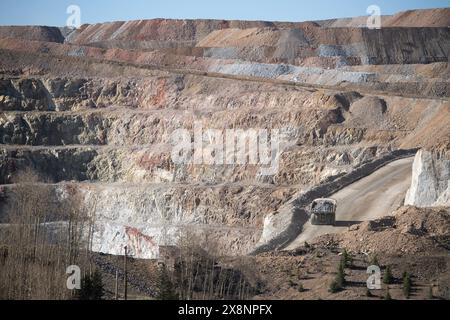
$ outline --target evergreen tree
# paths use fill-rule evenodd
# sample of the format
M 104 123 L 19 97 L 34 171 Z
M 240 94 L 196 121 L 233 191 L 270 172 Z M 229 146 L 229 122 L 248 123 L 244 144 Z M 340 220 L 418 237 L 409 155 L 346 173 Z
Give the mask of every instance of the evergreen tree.
M 410 297 L 411 290 L 412 284 L 411 276 L 406 272 L 404 272 L 403 277 L 403 292 L 405 297 L 408 298 Z
M 342 256 L 342 262 L 344 263 L 344 267 L 351 267 L 353 263 L 353 259 L 351 255 L 351 253 L 350 255 L 346 249 L 344 249 Z
M 343 263 L 340 263 L 338 268 L 338 272 L 335 280 L 339 288 L 343 288 L 345 284 L 345 274 L 344 267 Z
M 343 289 L 345 282 L 344 260 L 342 257 L 338 267 L 338 271 L 334 280 L 330 285 L 329 291 L 332 293 L 335 293 Z
M 390 294 L 389 289 L 387 289 L 386 294 L 384 298 L 386 300 L 392 300 L 392 298 Z
M 87 275 L 82 279 L 81 284 L 81 288 L 78 292 L 78 300 L 102 300 L 104 293 L 104 288 L 102 280 L 101 273 L 97 270 L 91 275 Z
M 165 265 L 163 264 L 160 268 L 159 270 L 157 284 L 158 291 L 156 299 L 160 300 L 178 300 L 179 297 L 175 291 L 173 284 L 170 278 L 169 274 Z
M 428 297 L 429 299 L 433 299 L 434 298 L 433 293 L 433 287 L 431 286 L 430 285 L 428 293 Z
M 392 272 L 390 266 L 387 266 L 383 277 L 383 283 L 386 284 L 391 284 L 393 281 L 393 277 Z
M 78 289 L 78 295 L 77 295 L 79 300 L 90 300 L 90 296 L 92 291 L 92 281 L 90 276 L 88 275 L 87 275 L 83 277 L 81 281 L 81 287 L 79 291 Z
M 104 287 L 101 274 L 97 269 L 92 276 L 91 279 L 92 283 L 92 287 L 91 300 L 100 300 L 103 298 L 104 294 Z

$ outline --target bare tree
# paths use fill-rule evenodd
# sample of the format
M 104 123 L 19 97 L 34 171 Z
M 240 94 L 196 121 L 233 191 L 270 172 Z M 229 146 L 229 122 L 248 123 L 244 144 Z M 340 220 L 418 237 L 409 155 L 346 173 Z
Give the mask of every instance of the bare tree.
M 219 253 L 219 243 L 213 239 L 207 237 L 202 233 L 187 229 L 180 233 L 177 245 L 178 251 L 171 279 L 177 289 L 179 298 L 188 300 L 195 299 L 246 299 L 250 297 L 254 291 L 256 280 L 251 283 L 249 279 L 256 277 L 252 267 L 250 269 L 251 262 L 249 257 L 231 258 L 227 258 Z
M 72 297 L 72 292 L 66 288 L 66 268 L 70 265 L 75 264 L 85 269 L 87 262 L 86 256 L 79 254 L 87 245 L 85 239 L 87 218 L 80 195 L 76 188 L 72 186 L 57 186 L 65 188 L 66 196 L 59 200 L 55 193 L 56 186 L 46 183 L 45 179 L 28 168 L 17 175 L 14 180 L 13 193 L 7 201 L 9 205 L 7 223 L 0 228 L 0 264 L 2 271 L 0 275 L 0 299 L 66 299 Z

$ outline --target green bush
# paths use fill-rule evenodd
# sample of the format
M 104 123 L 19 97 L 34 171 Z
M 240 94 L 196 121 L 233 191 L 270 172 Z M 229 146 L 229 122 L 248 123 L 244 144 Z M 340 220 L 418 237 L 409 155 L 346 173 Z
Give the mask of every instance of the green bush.
M 430 299 L 434 299 L 433 291 L 433 287 L 431 285 L 429 288 L 428 294 L 428 298 Z
M 383 283 L 386 284 L 392 284 L 393 280 L 393 277 L 392 272 L 390 266 L 387 266 L 383 277 Z
M 409 298 L 411 293 L 412 284 L 411 275 L 406 272 L 404 272 L 403 275 L 403 291 L 405 298 Z
M 386 294 L 384 297 L 384 300 L 392 300 L 392 298 L 390 294 L 389 289 L 387 289 Z
M 92 275 L 87 275 L 82 279 L 81 283 L 81 287 L 78 291 L 77 298 L 80 300 L 101 300 L 104 295 L 104 287 L 101 274 L 97 269 Z
M 344 267 L 351 267 L 353 264 L 353 257 L 348 252 L 346 249 L 344 249 L 341 260 L 344 265 Z
M 345 285 L 345 276 L 344 265 L 341 263 L 338 268 L 338 272 L 335 280 L 340 288 L 343 288 Z
M 163 264 L 159 269 L 158 273 L 157 286 L 157 294 L 156 299 L 161 300 L 177 300 L 180 298 L 179 297 L 175 290 L 172 282 L 170 278 L 169 273 L 167 270 L 166 266 Z
M 345 284 L 345 277 L 344 264 L 342 258 L 340 264 L 339 262 L 338 270 L 336 276 L 334 280 L 330 285 L 329 291 L 332 293 L 335 293 L 343 289 L 343 288 Z
M 332 281 L 329 288 L 329 292 L 334 293 L 340 292 L 339 291 L 343 288 L 339 286 L 336 280 Z

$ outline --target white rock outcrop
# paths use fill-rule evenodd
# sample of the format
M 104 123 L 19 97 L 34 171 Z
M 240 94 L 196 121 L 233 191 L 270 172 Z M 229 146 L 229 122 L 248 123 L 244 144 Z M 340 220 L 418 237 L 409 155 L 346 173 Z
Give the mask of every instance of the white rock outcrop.
M 419 207 L 450 206 L 450 160 L 443 154 L 435 152 L 431 152 L 426 150 L 419 150 L 415 157 L 413 168 L 411 185 L 405 197 L 405 205 L 413 205 Z

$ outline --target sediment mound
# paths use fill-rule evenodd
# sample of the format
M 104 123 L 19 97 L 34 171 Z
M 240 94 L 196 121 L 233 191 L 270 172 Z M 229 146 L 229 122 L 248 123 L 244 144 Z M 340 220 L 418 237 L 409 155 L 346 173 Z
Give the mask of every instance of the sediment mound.
M 50 42 L 63 43 L 64 38 L 59 28 L 55 27 L 41 26 L 0 26 L 0 38 L 13 38 L 32 41 L 43 41 Z
M 388 18 L 386 22 L 382 25 L 388 27 L 446 27 L 450 26 L 450 8 L 442 8 L 440 9 L 409 10 L 408 11 L 400 12 Z
M 321 236 L 313 243 L 319 246 L 324 246 L 337 245 L 342 248 L 355 252 L 373 253 L 394 255 L 397 254 L 410 254 L 438 252 L 445 252 L 450 249 L 450 210 L 448 207 L 426 208 L 420 208 L 410 206 L 403 207 L 396 211 L 390 216 L 380 219 L 351 226 L 348 231 L 338 234 Z

